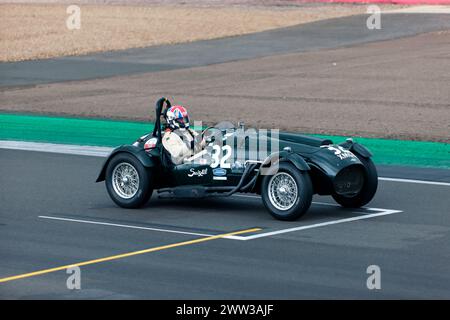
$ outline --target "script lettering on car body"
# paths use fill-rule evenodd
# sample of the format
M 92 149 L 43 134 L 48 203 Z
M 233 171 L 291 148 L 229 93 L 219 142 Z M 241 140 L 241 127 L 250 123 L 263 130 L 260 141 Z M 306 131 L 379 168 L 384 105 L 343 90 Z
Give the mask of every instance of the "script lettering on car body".
M 207 174 L 208 172 L 208 168 L 205 168 L 200 170 L 196 170 L 193 168 L 190 169 L 190 174 L 189 172 L 188 177 L 201 177 Z

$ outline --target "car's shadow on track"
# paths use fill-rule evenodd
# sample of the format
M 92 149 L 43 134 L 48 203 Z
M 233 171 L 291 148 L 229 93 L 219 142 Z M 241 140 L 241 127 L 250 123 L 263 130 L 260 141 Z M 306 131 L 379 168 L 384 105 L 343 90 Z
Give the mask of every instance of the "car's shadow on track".
M 147 217 L 151 216 L 156 217 L 169 214 L 173 217 L 177 216 L 181 218 L 191 215 L 198 217 L 207 217 L 220 216 L 221 220 L 229 218 L 236 221 L 244 221 L 256 223 L 271 222 L 279 222 L 285 224 L 291 222 L 278 221 L 273 218 L 266 209 L 259 197 L 246 197 L 235 196 L 231 197 L 198 199 L 160 199 L 154 196 L 139 212 Z M 313 202 L 310 208 L 306 214 L 298 220 L 293 222 L 314 223 L 328 219 L 345 218 L 361 214 L 367 213 L 365 209 L 347 209 L 333 204 L 329 205 L 322 203 Z
M 126 209 L 118 207 L 111 202 L 106 201 L 82 213 L 83 219 L 98 220 L 114 223 L 178 230 L 182 230 L 215 234 L 213 233 L 227 232 L 252 227 L 259 227 L 265 231 L 275 230 L 310 225 L 353 217 L 369 212 L 363 209 L 353 210 L 340 207 L 329 197 L 319 196 L 314 197 L 313 202 L 307 213 L 299 219 L 294 221 L 280 221 L 271 216 L 264 206 L 261 197 L 239 194 L 228 197 L 196 199 L 168 199 L 161 198 L 155 193 L 148 203 L 140 209 Z

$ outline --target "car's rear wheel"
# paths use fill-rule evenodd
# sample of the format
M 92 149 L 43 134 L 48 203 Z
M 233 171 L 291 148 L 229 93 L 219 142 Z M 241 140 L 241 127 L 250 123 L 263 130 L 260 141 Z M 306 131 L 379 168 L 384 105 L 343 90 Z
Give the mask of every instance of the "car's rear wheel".
M 305 172 L 299 171 L 295 166 L 290 163 L 280 162 L 278 171 L 275 174 L 264 176 L 262 183 L 262 199 L 265 206 L 273 217 L 280 220 L 296 220 L 306 213 L 311 204 L 313 191 L 311 181 L 309 175 Z
M 364 183 L 362 187 L 358 193 L 351 195 L 346 195 L 338 194 L 335 192 L 331 195 L 337 203 L 344 207 L 353 208 L 358 208 L 363 206 L 370 202 L 374 196 L 376 192 L 378 184 L 378 177 L 376 168 L 373 162 L 370 158 L 365 158 L 357 154 L 355 154 L 364 166 Z
M 106 171 L 106 177 L 105 181 L 108 193 L 114 202 L 121 207 L 128 208 L 137 208 L 143 206 L 149 199 L 152 193 L 151 180 L 150 172 L 141 164 L 141 162 L 132 155 L 127 153 L 119 153 L 109 161 Z

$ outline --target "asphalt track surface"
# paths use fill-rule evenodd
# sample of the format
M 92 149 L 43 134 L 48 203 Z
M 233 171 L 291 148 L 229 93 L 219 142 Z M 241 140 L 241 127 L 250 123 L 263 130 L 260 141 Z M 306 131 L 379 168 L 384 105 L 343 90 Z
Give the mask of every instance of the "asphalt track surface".
M 93 183 L 104 158 L 24 151 L 0 150 L 2 182 L 0 186 L 1 207 L 0 222 L 0 278 L 146 249 L 203 238 L 207 236 L 254 228 L 262 230 L 241 235 L 235 239 L 216 239 L 88 265 L 81 267 L 81 290 L 66 289 L 67 273 L 63 270 L 21 279 L 0 283 L 0 299 L 30 299 L 41 298 L 70 299 L 93 298 L 97 299 L 166 298 L 233 299 L 258 298 L 262 299 L 335 298 L 450 298 L 450 276 L 448 243 L 450 243 L 449 186 L 380 181 L 378 193 L 367 209 L 349 210 L 334 206 L 330 197 L 316 197 L 309 213 L 297 222 L 277 222 L 267 213 L 260 199 L 240 195 L 225 199 L 211 199 L 200 201 L 180 201 L 160 200 L 155 197 L 141 210 L 127 210 L 116 207 L 108 197 L 103 183 Z M 381 290 L 368 290 L 366 269 L 370 264 L 381 267 Z M 406 168 L 397 168 L 396 173 L 406 178 L 419 178 L 408 173 Z M 387 214 L 354 221 L 351 219 L 383 212 Z M 388 175 L 390 168 L 380 168 L 380 174 Z M 266 233 L 280 231 L 285 233 L 271 235 Z M 422 169 L 422 179 L 428 172 Z M 436 171 L 431 170 L 431 179 Z M 282 231 L 291 228 L 295 231 Z
M 359 299 L 364 298 L 450 298 L 450 244 L 449 186 L 391 181 L 380 181 L 378 193 L 366 209 L 348 210 L 335 206 L 330 197 L 316 197 L 308 214 L 297 222 L 277 222 L 267 213 L 260 199 L 243 195 L 199 201 L 160 200 L 155 197 L 141 210 L 127 210 L 116 207 L 108 197 L 103 183 L 93 183 L 104 159 L 93 157 L 0 149 L 0 299 L 7 299 L 130 299 L 135 298 L 158 299 L 242 299 L 249 298 L 272 299 L 329 298 Z M 306 25 L 302 29 L 290 28 L 247 36 L 180 45 L 171 54 L 163 47 L 14 64 L 0 64 L 1 86 L 33 85 L 40 83 L 93 78 L 132 73 L 174 69 L 290 52 L 305 51 L 390 39 L 449 27 L 448 16 L 414 15 L 414 25 L 403 15 L 391 20 L 387 18 L 381 32 L 366 32 L 364 16 L 350 18 L 339 28 L 340 20 L 332 20 Z M 449 170 L 429 170 L 401 167 L 379 167 L 380 175 L 387 177 L 450 182 Z M 67 274 L 62 270 L 4 282 L 3 278 L 84 262 L 92 263 L 81 267 L 81 290 L 68 290 L 66 286 Z M 367 290 L 368 265 L 378 265 L 381 269 L 381 290 Z M 256 228 L 260 230 L 225 239 L 210 238 L 215 235 Z M 146 253 L 124 257 L 116 256 L 147 249 Z M 96 259 L 114 257 L 102 262 Z
M 0 63 L 0 87 L 21 86 L 75 80 L 82 80 L 137 73 L 162 71 L 208 65 L 238 60 L 242 60 L 287 53 L 311 51 L 322 49 L 327 49 L 411 36 L 416 34 L 441 30 L 450 28 L 450 20 L 447 14 L 383 14 L 381 21 L 383 27 L 379 30 L 369 30 L 366 26 L 367 15 L 359 15 L 342 18 L 332 19 L 236 37 L 230 37 L 169 46 L 157 46 L 96 54 L 84 56 L 68 57 L 12 63 Z

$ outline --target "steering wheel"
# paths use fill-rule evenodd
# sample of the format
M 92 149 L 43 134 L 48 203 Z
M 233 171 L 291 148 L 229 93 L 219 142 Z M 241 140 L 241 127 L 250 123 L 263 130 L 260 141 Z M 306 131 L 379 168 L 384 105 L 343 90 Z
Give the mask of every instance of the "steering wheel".
M 208 144 L 217 140 L 217 137 L 223 137 L 223 131 L 213 126 L 211 126 L 206 128 L 202 131 L 202 137 Z

